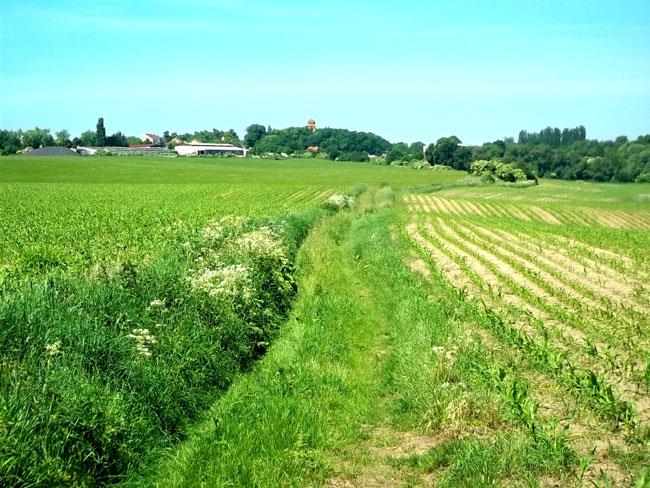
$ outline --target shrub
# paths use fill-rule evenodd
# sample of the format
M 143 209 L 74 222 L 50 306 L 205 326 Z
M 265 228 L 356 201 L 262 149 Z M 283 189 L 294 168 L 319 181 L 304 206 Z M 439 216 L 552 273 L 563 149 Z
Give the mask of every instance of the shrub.
M 527 175 L 522 169 L 518 168 L 511 164 L 493 160 L 477 160 L 472 163 L 469 170 L 470 174 L 477 176 L 485 177 L 484 181 L 490 181 L 490 176 L 494 180 L 495 178 L 506 182 L 513 182 L 522 181 L 527 179 Z
M 414 169 L 432 169 L 432 167 L 427 161 L 421 160 L 396 160 L 391 161 L 390 165 L 393 166 L 408 167 Z
M 495 181 L 495 179 L 493 175 L 489 173 L 486 173 L 481 176 L 481 182 L 486 183 L 494 183 Z
M 650 183 L 650 173 L 646 172 L 647 173 L 642 173 L 638 175 L 635 179 L 635 182 L 638 183 Z
M 364 152 L 343 152 L 339 153 L 335 159 L 338 161 L 361 162 L 365 162 L 369 161 L 368 153 Z
M 496 166 L 496 162 L 491 160 L 477 160 L 472 163 L 470 167 L 470 174 L 478 176 L 482 176 L 487 173 L 493 176 L 495 172 Z
M 333 211 L 337 211 L 346 208 L 351 207 L 354 202 L 354 197 L 346 195 L 336 194 L 332 194 L 328 199 L 323 205 L 323 208 Z

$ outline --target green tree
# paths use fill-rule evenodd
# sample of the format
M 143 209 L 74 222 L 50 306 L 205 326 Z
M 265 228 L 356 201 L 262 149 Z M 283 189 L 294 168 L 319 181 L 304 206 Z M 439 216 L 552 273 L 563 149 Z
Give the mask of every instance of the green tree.
M 425 147 L 424 143 L 417 141 L 419 142 L 414 142 L 410 144 L 408 149 L 409 159 L 413 161 L 414 160 L 421 160 L 425 159 L 424 154 L 424 147 Z
M 269 152 L 277 153 L 281 152 L 292 153 L 296 151 L 303 151 L 309 146 L 320 146 L 328 155 L 336 151 L 341 153 L 352 152 L 363 152 L 376 155 L 383 154 L 391 148 L 390 142 L 372 133 L 359 132 L 342 129 L 325 128 L 312 132 L 305 127 L 291 127 L 285 129 L 267 131 L 266 135 L 256 144 L 256 151 L 260 153 Z
M 15 131 L 0 129 L 0 154 L 3 155 L 15 154 L 21 147 L 21 135 L 20 131 Z
M 96 127 L 95 141 L 95 145 L 101 147 L 106 146 L 106 131 L 104 125 L 104 120 L 101 116 L 98 120 Z
M 394 161 L 407 161 L 411 159 L 409 153 L 409 146 L 405 143 L 401 142 L 393 145 L 388 151 L 386 158 L 386 163 L 390 164 Z
M 455 136 L 451 136 L 449 137 L 443 137 L 438 139 L 435 145 L 432 156 L 432 163 L 435 164 L 452 166 L 454 155 L 459 148 L 458 144 L 462 143 L 459 138 Z
M 114 147 L 124 147 L 128 146 L 128 142 L 125 135 L 118 131 L 110 136 L 106 140 L 106 145 Z
M 254 148 L 257 144 L 267 133 L 266 127 L 260 124 L 253 124 L 247 127 L 245 136 L 243 141 L 244 145 L 250 148 Z
M 55 133 L 55 144 L 58 146 L 68 147 L 68 148 L 72 146 L 72 142 L 70 138 L 70 135 L 68 131 L 64 129 L 61 130 Z
M 79 145 L 82 146 L 95 146 L 96 144 L 96 132 L 94 132 L 90 130 L 83 132 L 80 136 L 79 141 Z
M 28 130 L 23 133 L 22 139 L 22 143 L 23 147 L 38 148 L 42 146 L 50 146 L 54 145 L 54 139 L 50 133 L 49 129 L 41 129 L 37 127 L 36 128 Z
M 457 146 L 457 150 L 454 151 L 450 165 L 455 169 L 462 170 L 468 170 L 469 168 L 472 156 L 472 152 L 470 148 Z

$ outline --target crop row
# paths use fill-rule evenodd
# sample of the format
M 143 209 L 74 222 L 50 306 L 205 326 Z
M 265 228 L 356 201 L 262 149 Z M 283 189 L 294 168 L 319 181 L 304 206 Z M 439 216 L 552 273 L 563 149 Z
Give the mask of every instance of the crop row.
M 518 203 L 498 204 L 484 201 L 446 198 L 429 195 L 420 195 L 410 194 L 405 197 L 405 202 L 411 212 L 420 212 L 467 217 L 471 216 L 514 219 L 526 222 L 540 222 L 552 225 L 576 225 L 588 227 L 595 226 L 618 229 L 650 229 L 650 212 L 613 209 L 596 209 L 585 207 L 573 206 L 569 209 L 556 210 L 528 204 Z
M 583 299 L 590 300 L 593 306 L 601 304 L 596 298 L 604 298 L 595 294 L 590 297 L 584 288 L 568 280 L 561 280 L 556 274 L 536 265 L 534 259 L 521 258 L 504 244 L 497 246 L 485 240 L 472 238 L 479 232 L 470 233 L 467 227 L 454 227 L 438 218 L 435 225 L 429 220 L 420 226 L 414 221 L 407 228 L 408 234 L 431 258 L 431 262 L 456 287 L 467 291 L 470 295 L 483 301 L 488 307 L 499 309 L 516 323 L 512 334 L 524 337 L 523 344 L 539 345 L 544 351 L 551 350 L 560 358 L 569 360 L 568 372 L 580 367 L 601 375 L 603 384 L 617 383 L 625 398 L 637 400 L 643 398 L 640 389 L 646 389 L 646 348 L 638 340 L 620 332 L 597 327 L 599 320 L 572 320 L 577 315 L 594 315 L 589 308 L 581 305 Z M 627 341 L 615 341 L 620 335 L 627 337 Z M 630 343 L 636 346 L 628 353 Z

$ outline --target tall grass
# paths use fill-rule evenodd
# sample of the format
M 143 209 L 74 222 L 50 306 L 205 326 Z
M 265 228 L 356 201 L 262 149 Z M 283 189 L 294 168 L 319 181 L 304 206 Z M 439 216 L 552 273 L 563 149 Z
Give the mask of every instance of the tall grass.
M 201 414 L 230 383 L 263 353 L 283 321 L 295 289 L 292 285 L 293 256 L 310 227 L 323 211 L 313 210 L 272 222 L 248 223 L 249 228 L 258 228 L 263 224 L 276 230 L 261 236 L 282 236 L 282 262 L 258 253 L 249 257 L 257 230 L 244 235 L 248 260 L 243 261 L 251 273 L 251 302 L 244 308 L 233 302 L 237 313 L 228 313 L 228 304 L 193 290 L 191 278 L 205 252 L 215 253 L 221 261 L 245 259 L 221 243 L 216 245 L 199 236 L 188 236 L 189 241 L 172 243 L 150 263 L 123 266 L 120 271 L 86 280 L 55 272 L 20 286 L 4 285 L 0 308 L 0 477 L 6 485 L 53 486 L 93 485 L 116 481 L 167 445 L 184 438 L 187 423 Z

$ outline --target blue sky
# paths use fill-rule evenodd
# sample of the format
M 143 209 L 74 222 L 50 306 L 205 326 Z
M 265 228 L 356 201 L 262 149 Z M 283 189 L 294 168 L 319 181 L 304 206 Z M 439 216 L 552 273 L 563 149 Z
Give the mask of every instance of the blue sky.
M 394 142 L 431 141 L 453 133 L 469 144 L 516 135 L 520 129 L 538 130 L 546 126 L 571 127 L 584 123 L 589 138 L 610 139 L 622 134 L 633 137 L 650 132 L 650 1 L 569 0 L 522 1 L 374 1 L 212 0 L 66 1 L 3 0 L 0 9 L 0 128 L 66 128 L 74 135 L 94 127 L 98 116 L 104 116 L 108 133 L 120 130 L 130 135 L 152 132 L 234 128 L 241 135 L 251 122 L 279 128 L 304 124 L 312 116 L 320 125 L 376 132 Z

